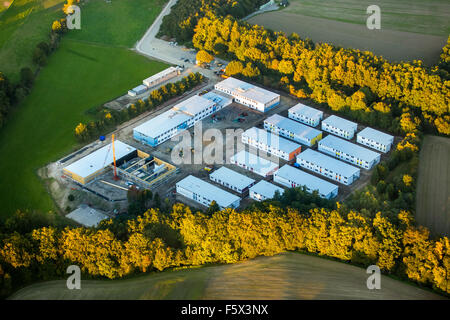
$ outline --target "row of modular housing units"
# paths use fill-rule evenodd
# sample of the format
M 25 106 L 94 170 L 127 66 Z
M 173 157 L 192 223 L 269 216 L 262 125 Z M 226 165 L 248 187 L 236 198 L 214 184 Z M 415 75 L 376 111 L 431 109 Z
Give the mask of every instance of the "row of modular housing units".
M 357 124 L 333 115 L 323 121 L 323 112 L 302 104 L 298 104 L 289 110 L 289 119 L 276 114 L 264 120 L 264 129 L 252 128 L 244 132 L 241 139 L 244 143 L 269 153 L 286 161 L 296 160 L 295 166 L 315 173 L 348 186 L 360 177 L 360 169 L 343 162 L 345 161 L 365 169 L 370 169 L 380 161 L 380 154 L 367 149 L 345 140 L 352 139 L 357 130 Z M 206 117 L 235 101 L 258 111 L 266 112 L 280 103 L 280 95 L 233 78 L 229 78 L 215 85 L 216 93 L 212 92 L 200 97 L 196 96 L 186 100 L 170 110 L 134 129 L 134 138 L 148 145 L 157 146 Z M 230 158 L 232 163 L 265 177 L 273 176 L 274 181 L 286 187 L 305 186 L 310 193 L 316 189 L 321 197 L 330 199 L 338 195 L 338 186 L 287 164 L 281 168 L 276 164 L 259 157 L 253 157 L 250 153 L 243 151 Z M 227 207 L 219 195 L 224 194 L 213 188 L 205 188 L 205 181 L 198 183 L 195 189 L 194 177 L 188 177 L 186 181 L 191 187 L 183 186 L 182 180 L 177 185 L 177 192 L 208 206 L 213 199 L 222 207 Z M 393 142 L 393 137 L 373 129 L 367 128 L 358 133 L 358 142 L 383 152 L 389 151 Z M 280 187 L 274 186 L 270 188 L 265 180 L 257 186 L 262 190 L 263 183 L 268 192 L 257 194 L 249 189 L 250 197 L 260 200 L 270 196 L 271 192 Z M 303 152 L 300 144 L 311 147 L 317 143 L 319 152 L 309 149 Z M 323 138 L 322 131 L 315 129 L 322 122 L 322 130 L 333 134 Z M 203 190 L 213 190 L 217 192 L 207 192 L 211 196 L 202 195 Z M 234 208 L 237 203 L 235 198 L 230 206 Z M 193 191 L 197 189 L 199 193 Z

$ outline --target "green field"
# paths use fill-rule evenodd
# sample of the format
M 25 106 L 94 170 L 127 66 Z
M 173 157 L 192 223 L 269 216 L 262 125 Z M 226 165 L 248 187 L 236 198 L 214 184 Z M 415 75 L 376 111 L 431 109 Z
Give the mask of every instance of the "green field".
M 122 299 L 170 299 L 174 300 L 183 299 L 193 300 L 208 299 L 268 300 L 273 299 L 436 299 L 444 299 L 439 295 L 382 275 L 380 290 L 368 290 L 366 284 L 368 276 L 365 269 L 342 263 L 311 256 L 294 253 L 287 253 L 271 257 L 261 257 L 253 260 L 231 265 L 222 265 L 175 271 L 170 271 L 142 276 L 125 280 L 81 281 L 81 290 L 67 290 L 65 281 L 54 281 L 36 284 L 23 289 L 14 294 L 10 299 L 82 299 L 86 300 L 105 299 L 117 300 Z
M 1 207 L 0 216 L 6 216 L 19 209 L 55 210 L 54 206 L 42 182 L 37 177 L 36 170 L 72 150 L 77 146 L 73 133 L 74 128 L 79 122 L 88 120 L 86 111 L 127 92 L 127 90 L 139 84 L 145 78 L 166 68 L 165 64 L 149 60 L 121 46 L 113 46 L 108 43 L 112 39 L 124 45 L 126 41 L 133 42 L 139 40 L 136 32 L 128 35 L 126 25 L 120 17 L 120 9 L 104 13 L 105 19 L 121 21 L 124 37 L 110 37 L 109 29 L 97 29 L 97 39 L 105 39 L 104 44 L 72 40 L 70 35 L 63 38 L 60 48 L 49 58 L 48 65 L 43 68 L 38 77 L 31 93 L 12 113 L 5 126 L 0 132 L 0 171 L 2 175 L 0 186 L 0 199 Z M 141 11 L 128 0 L 115 0 L 116 3 L 126 4 L 136 12 Z M 99 26 L 82 20 L 82 27 L 88 30 Z M 97 0 L 90 3 L 103 6 L 104 1 Z M 149 27 L 152 22 L 150 17 L 145 23 Z M 131 14 L 127 18 L 132 19 Z
M 160 12 L 166 0 L 154 0 L 150 1 L 146 0 L 117 0 L 107 3 L 103 0 L 91 0 L 81 7 L 81 30 L 75 30 L 68 35 L 68 38 L 77 40 L 102 43 L 119 46 L 131 47 L 143 36 L 145 32 Z
M 427 1 L 417 0 L 342 0 L 338 1 L 324 0 L 319 2 L 311 0 L 290 0 L 291 4 L 287 8 L 254 16 L 247 21 L 253 24 L 258 24 L 276 31 L 283 31 L 289 34 L 295 32 L 303 38 L 309 38 L 316 42 L 324 42 L 344 47 L 371 51 L 393 61 L 403 61 L 419 59 L 428 65 L 434 65 L 439 59 L 440 51 L 446 43 L 450 30 L 450 2 L 443 0 L 431 0 Z M 366 26 L 366 20 L 369 16 L 366 12 L 368 5 L 379 5 L 381 12 L 381 30 L 369 30 Z
M 421 225 L 428 227 L 434 235 L 443 236 L 450 236 L 450 138 L 431 136 L 426 136 L 423 143 L 423 147 L 421 151 L 417 192 L 416 220 Z
M 4 11 L 0 13 L 0 71 L 5 74 L 14 81 L 18 79 L 18 74 L 21 68 L 27 66 L 32 67 L 32 54 L 33 50 L 38 43 L 48 39 L 48 35 L 53 21 L 62 17 L 61 9 L 63 0 L 15 0 L 8 9 L 3 5 L 0 6 Z
M 300 15 L 327 19 L 332 20 L 365 25 L 367 16 L 366 11 L 367 7 L 371 5 L 379 5 L 381 12 L 382 28 L 393 30 L 411 32 L 441 36 L 448 36 L 450 32 L 450 2 L 445 0 L 375 0 L 323 0 L 319 2 L 312 0 L 290 0 L 291 4 L 286 11 Z

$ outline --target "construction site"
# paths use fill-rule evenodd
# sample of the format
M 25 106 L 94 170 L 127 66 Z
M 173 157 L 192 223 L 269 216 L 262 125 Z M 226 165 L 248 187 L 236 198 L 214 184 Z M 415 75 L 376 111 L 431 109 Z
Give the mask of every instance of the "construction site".
M 275 115 L 282 118 L 290 117 L 289 110 L 298 104 L 297 100 L 285 94 L 280 95 L 276 107 L 268 109 L 264 112 L 238 102 L 225 92 L 215 91 L 215 85 L 208 79 L 208 84 L 187 94 L 181 99 L 175 98 L 158 108 L 129 121 L 117 129 L 107 141 L 97 141 L 81 149 L 46 167 L 47 175 L 55 180 L 50 185 L 50 192 L 61 210 L 70 213 L 76 209 L 77 221 L 97 221 L 98 212 L 113 218 L 128 211 L 128 193 L 130 189 L 149 190 L 156 194 L 168 205 L 181 201 L 192 207 L 203 209 L 208 199 L 199 201 L 196 194 L 189 195 L 191 190 L 176 187 L 180 182 L 192 176 L 219 188 L 223 189 L 221 182 L 210 180 L 210 175 L 223 166 L 258 182 L 268 182 L 262 185 L 269 189 L 260 191 L 271 195 L 276 188 L 287 188 L 285 184 L 276 183 L 271 185 L 273 172 L 266 176 L 256 173 L 256 169 L 245 164 L 241 166 L 232 164 L 230 158 L 243 150 L 258 154 L 263 162 L 269 160 L 273 167 L 274 172 L 286 165 L 300 167 L 296 162 L 299 155 L 309 149 L 318 150 L 317 144 L 302 142 L 301 148 L 285 127 L 279 127 L 284 132 L 272 133 L 276 136 L 283 135 L 294 146 L 285 157 L 281 156 L 282 152 L 267 145 L 253 137 L 252 141 L 242 142 L 242 134 L 250 129 L 266 132 L 265 120 Z M 160 127 L 148 124 L 182 105 L 186 109 L 193 110 L 192 115 L 178 122 L 163 132 Z M 369 181 L 370 171 L 362 169 L 360 176 L 352 185 L 339 184 L 339 192 L 323 193 L 324 197 L 334 197 L 336 201 L 341 201 L 354 191 L 366 185 Z M 229 202 L 240 208 L 244 208 L 254 201 L 250 198 L 237 193 L 234 189 L 227 191 L 234 196 L 238 196 L 239 200 Z M 222 150 L 214 150 L 215 138 L 207 137 L 204 133 L 212 128 L 224 138 Z M 308 177 L 313 181 L 336 182 L 316 172 L 309 170 Z M 146 125 L 147 136 L 155 136 L 151 143 L 136 134 L 136 129 Z M 295 128 L 313 129 L 293 120 L 289 120 Z M 212 153 L 218 162 L 209 162 L 205 158 Z M 190 142 L 181 143 L 186 137 L 190 137 Z M 167 120 L 159 126 L 169 126 Z M 288 183 L 303 185 L 303 181 Z M 223 105 L 217 105 L 219 96 Z M 201 138 L 197 129 L 201 125 Z M 387 158 L 388 154 L 382 154 L 381 158 Z M 330 116 L 325 110 L 323 117 Z M 183 195 L 178 190 L 185 190 Z M 199 157 L 201 161 L 193 161 Z M 95 213 L 96 217 L 88 217 Z M 170 137 L 166 138 L 166 131 Z

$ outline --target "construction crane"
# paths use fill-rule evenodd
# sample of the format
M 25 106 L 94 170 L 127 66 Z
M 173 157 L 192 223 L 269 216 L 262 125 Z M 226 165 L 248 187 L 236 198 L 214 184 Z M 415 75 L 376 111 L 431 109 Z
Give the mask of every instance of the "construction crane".
M 112 138 L 112 143 L 113 155 L 114 171 L 114 180 L 118 180 L 119 179 L 117 175 L 117 171 L 116 162 L 115 152 L 114 137 L 115 137 L 113 133 Z
M 108 150 L 106 154 L 104 162 L 102 167 L 104 168 L 110 152 L 112 146 L 113 153 L 113 157 L 114 171 L 114 180 L 118 180 L 116 163 L 115 150 L 114 142 L 115 138 L 114 133 L 112 136 L 112 142 L 109 146 Z

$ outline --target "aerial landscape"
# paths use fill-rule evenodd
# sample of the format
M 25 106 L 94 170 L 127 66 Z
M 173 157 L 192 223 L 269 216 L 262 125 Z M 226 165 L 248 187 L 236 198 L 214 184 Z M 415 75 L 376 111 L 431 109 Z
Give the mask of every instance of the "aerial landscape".
M 0 275 L 0 300 L 243 300 L 449 300 L 450 289 L 450 2 L 442 0 L 322 0 L 11 0 L 0 2 Z

